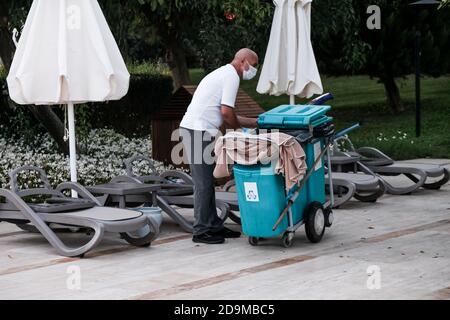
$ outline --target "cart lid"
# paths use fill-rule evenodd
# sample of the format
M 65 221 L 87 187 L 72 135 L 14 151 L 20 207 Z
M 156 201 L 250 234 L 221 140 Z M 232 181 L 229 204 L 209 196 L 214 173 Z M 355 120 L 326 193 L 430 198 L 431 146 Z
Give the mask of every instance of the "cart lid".
M 325 115 L 332 108 L 329 106 L 303 105 L 282 105 L 259 116 L 258 121 L 258 126 L 261 128 L 276 128 L 285 129 L 292 128 L 299 129 L 311 126 L 317 126 L 333 119 Z

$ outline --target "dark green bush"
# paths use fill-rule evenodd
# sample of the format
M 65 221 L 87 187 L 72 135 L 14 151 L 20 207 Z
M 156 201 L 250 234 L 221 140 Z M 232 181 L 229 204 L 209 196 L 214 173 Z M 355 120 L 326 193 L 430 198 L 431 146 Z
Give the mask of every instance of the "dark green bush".
M 112 101 L 105 103 L 91 103 L 85 108 L 90 125 L 94 128 L 102 128 L 107 127 L 112 128 L 126 136 L 135 135 L 141 136 L 150 133 L 150 116 L 166 102 L 170 96 L 173 89 L 171 76 L 159 74 L 132 74 L 130 82 L 129 94 L 119 101 Z
M 92 103 L 76 106 L 76 112 L 77 130 L 82 134 L 93 128 L 110 128 L 127 136 L 142 136 L 150 133 L 150 116 L 164 104 L 169 99 L 173 89 L 172 79 L 166 68 L 159 64 L 146 63 L 128 66 L 131 74 L 130 87 L 127 95 L 119 101 L 112 101 L 104 103 Z M 42 128 L 25 107 L 17 106 L 8 101 L 8 94 L 5 73 L 0 69 L 0 125 L 4 125 L 3 130 L 11 130 L 17 133 L 26 134 L 24 130 L 31 135 L 42 132 Z M 55 112 L 64 120 L 64 108 L 55 107 Z

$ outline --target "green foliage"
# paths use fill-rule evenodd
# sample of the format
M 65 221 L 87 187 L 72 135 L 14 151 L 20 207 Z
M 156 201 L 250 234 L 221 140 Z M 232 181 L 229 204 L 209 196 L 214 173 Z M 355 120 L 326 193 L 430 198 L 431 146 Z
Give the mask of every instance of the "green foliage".
M 173 85 L 172 78 L 166 74 L 160 74 L 132 73 L 129 91 L 127 95 L 119 101 L 112 101 L 105 103 L 90 103 L 87 110 L 91 113 L 88 117 L 90 123 L 96 128 L 105 128 L 103 127 L 113 128 L 118 132 L 130 136 L 142 136 L 150 133 L 150 125 L 151 115 L 167 102 L 170 97 L 173 90 Z
M 440 3 L 439 9 L 444 8 L 442 7 L 450 6 L 450 0 L 442 0 L 441 5 Z
M 361 16 L 353 0 L 343 0 L 339 1 L 329 0 L 322 0 L 312 2 L 311 37 L 319 69 L 322 73 L 333 74 L 349 74 L 356 73 L 362 69 L 366 62 L 370 46 L 360 38 L 358 30 L 359 26 L 365 15 Z
M 194 56 L 199 61 L 201 66 L 209 70 L 227 62 L 238 49 L 245 46 L 253 47 L 262 54 L 265 48 L 267 35 L 270 30 L 271 16 L 273 9 L 271 2 L 256 0 L 239 1 L 235 0 L 220 1 L 216 0 L 209 1 L 167 0 L 138 0 L 147 17 L 147 21 L 154 29 L 161 42 L 167 43 L 174 37 L 177 41 L 177 45 L 183 48 Z M 235 16 L 232 21 L 226 20 L 225 13 L 231 13 Z
M 12 28 L 16 28 L 19 30 L 21 30 L 24 24 L 30 7 L 33 1 L 31 0 L 2 0 L 3 5 L 9 16 L 10 23 Z
M 127 68 L 130 73 L 131 74 L 136 76 L 140 75 L 149 76 L 170 76 L 170 71 L 165 64 L 164 64 L 160 62 L 156 63 L 151 63 L 153 62 L 145 61 L 147 62 L 137 63 L 136 62 L 128 64 Z
M 363 23 L 361 27 L 361 38 L 372 47 L 365 70 L 369 74 L 382 80 L 387 77 L 401 77 L 412 72 L 414 68 L 414 41 L 417 24 L 422 33 L 422 72 L 435 76 L 443 74 L 450 71 L 450 62 L 448 58 L 448 52 L 450 48 L 449 34 L 450 28 L 450 16 L 446 10 L 436 12 L 436 7 L 416 8 L 409 6 L 410 1 L 404 0 L 379 1 L 382 14 L 382 30 L 369 31 Z M 363 7 L 372 1 L 360 1 Z M 419 10 L 416 18 L 416 10 Z
M 139 61 L 154 60 L 162 55 L 162 47 L 155 39 L 154 33 L 140 7 L 139 3 L 135 0 L 131 1 L 119 0 L 98 0 L 101 6 L 107 21 L 126 62 Z
M 144 136 L 150 132 L 150 116 L 168 100 L 173 90 L 172 81 L 168 69 L 164 65 L 146 62 L 142 64 L 133 63 L 128 67 L 131 74 L 129 93 L 121 100 L 102 103 L 92 103 L 76 106 L 77 131 L 81 148 L 89 137 L 89 132 L 94 128 L 113 128 L 117 131 L 128 136 Z M 0 125 L 4 125 L 1 129 L 10 131 L 8 135 L 17 135 L 32 138 L 36 135 L 44 132 L 43 128 L 34 118 L 26 107 L 13 104 L 8 97 L 6 81 L 6 75 L 0 73 L 0 119 Z M 54 110 L 60 118 L 64 119 L 65 113 L 64 108 L 55 106 Z
M 320 71 L 332 75 L 367 74 L 377 79 L 384 84 L 389 105 L 394 113 L 399 113 L 404 109 L 401 97 L 398 92 L 395 80 L 414 72 L 415 68 L 415 40 L 417 28 L 422 31 L 422 49 L 421 68 L 422 74 L 437 76 L 450 72 L 450 57 L 448 53 L 450 49 L 450 10 L 437 10 L 436 6 L 410 6 L 411 0 L 341 0 L 338 7 L 330 0 L 322 0 L 313 3 L 314 10 L 312 32 L 312 37 Z M 368 14 L 366 9 L 371 5 L 378 5 L 381 10 L 381 29 L 370 30 L 367 25 Z
M 258 53 L 261 59 L 264 57 L 272 19 L 273 8 L 270 4 L 259 1 L 253 1 L 253 3 L 242 2 L 238 3 L 233 1 L 215 10 L 215 14 L 211 14 L 203 17 L 201 21 L 198 35 L 193 44 L 197 54 L 201 67 L 209 71 L 231 61 L 234 55 L 240 48 L 247 47 L 251 48 Z M 231 14 L 234 19 L 230 20 L 226 20 L 226 14 Z
M 420 8 L 409 7 L 410 0 L 343 0 L 339 2 L 329 0 L 313 1 L 312 34 L 315 51 L 319 61 L 319 67 L 322 72 L 338 75 L 352 73 L 367 74 L 380 79 L 401 77 L 414 71 L 414 41 L 416 26 L 416 9 L 419 10 L 419 20 L 422 33 L 422 44 L 423 52 L 422 59 L 423 71 L 428 74 L 436 76 L 450 72 L 450 61 L 448 53 L 450 49 L 450 10 L 437 10 L 433 5 Z M 366 12 L 369 5 L 378 5 L 381 10 L 381 30 L 368 30 L 366 20 L 369 16 Z
M 1 131 L 10 131 L 8 135 L 15 135 L 13 134 L 21 135 L 29 139 L 33 138 L 36 134 L 42 130 L 41 126 L 35 122 L 27 108 L 15 105 L 9 100 L 8 91 L 6 80 L 7 75 L 3 67 L 0 67 L 0 123 Z M 6 132 L 0 132 L 1 134 Z

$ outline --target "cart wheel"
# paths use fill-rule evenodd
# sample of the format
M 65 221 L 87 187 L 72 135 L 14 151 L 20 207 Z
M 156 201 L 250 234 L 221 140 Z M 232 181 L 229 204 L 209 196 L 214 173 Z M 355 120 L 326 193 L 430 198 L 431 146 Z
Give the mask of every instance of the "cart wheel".
M 249 237 L 248 240 L 249 244 L 253 246 L 257 246 L 259 242 L 259 238 L 257 237 Z
M 230 219 L 237 224 L 240 225 L 242 224 L 241 219 L 239 215 L 232 211 L 230 211 L 228 217 Z
M 283 236 L 282 239 L 282 243 L 285 248 L 290 248 L 293 244 L 293 240 L 294 234 L 290 232 L 286 232 Z
M 332 225 L 334 221 L 334 214 L 331 208 L 329 208 L 326 210 L 325 219 L 325 226 L 328 228 L 330 228 Z
M 326 218 L 323 207 L 319 202 L 314 202 L 309 205 L 306 214 L 305 229 L 307 237 L 311 243 L 316 243 L 320 242 L 325 232 Z

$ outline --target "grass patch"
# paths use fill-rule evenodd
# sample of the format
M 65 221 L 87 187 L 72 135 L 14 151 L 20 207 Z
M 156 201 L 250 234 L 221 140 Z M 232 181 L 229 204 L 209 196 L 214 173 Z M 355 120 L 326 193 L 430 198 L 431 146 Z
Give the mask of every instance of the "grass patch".
M 127 68 L 131 75 L 156 75 L 160 76 L 161 75 L 170 76 L 171 74 L 169 68 L 165 65 L 161 63 L 153 62 L 144 62 L 140 63 L 131 63 L 127 65 Z
M 370 146 L 378 148 L 397 160 L 427 157 L 434 158 L 450 158 L 450 76 L 435 78 L 425 77 L 422 82 L 422 135 L 419 139 L 415 137 L 415 97 L 414 77 L 410 76 L 397 80 L 406 109 L 402 114 L 396 115 L 392 114 L 387 106 L 383 85 L 367 76 L 345 76 L 341 77 L 322 77 L 324 91 L 333 93 L 335 100 L 329 102 L 332 107 L 331 115 L 335 118 L 335 122 L 338 129 L 342 129 L 356 122 L 362 123 L 363 127 L 349 135 L 356 146 Z M 257 80 L 241 81 L 241 87 L 259 103 L 263 109 L 268 110 L 290 101 L 286 95 L 277 97 L 257 94 L 256 90 Z M 194 83 L 199 83 L 204 75 L 203 71 L 199 69 L 192 69 L 191 76 Z M 306 100 L 299 99 L 297 103 L 306 103 Z

